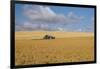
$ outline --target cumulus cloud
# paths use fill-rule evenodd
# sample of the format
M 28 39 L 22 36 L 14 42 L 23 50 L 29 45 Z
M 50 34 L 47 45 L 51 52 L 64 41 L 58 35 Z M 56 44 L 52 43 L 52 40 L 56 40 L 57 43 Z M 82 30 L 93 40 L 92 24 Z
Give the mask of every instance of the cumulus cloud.
M 24 21 L 26 22 L 20 23 L 23 25 L 16 25 L 16 30 L 21 30 L 22 31 L 27 30 L 31 31 L 32 30 L 47 30 L 52 31 L 53 29 L 53 31 L 57 30 L 61 31 L 65 30 L 63 28 L 58 26 L 59 27 L 54 28 L 49 26 L 51 25 L 49 24 L 62 24 L 63 25 L 73 23 L 79 23 L 84 17 L 76 15 L 72 12 L 66 13 L 66 15 L 62 13 L 57 13 L 52 10 L 49 6 L 43 5 L 44 6 L 36 5 L 24 5 L 23 9 L 23 13 L 22 13 L 25 18 L 26 16 L 27 20 Z
M 64 29 L 60 27 L 56 28 L 60 31 L 64 31 Z
M 38 23 L 42 22 L 43 23 L 75 23 L 79 22 L 82 18 L 81 16 L 78 16 L 73 13 L 74 12 L 69 12 L 69 13 L 65 15 L 63 14 L 58 14 L 54 12 L 51 8 L 47 6 L 33 5 L 27 5 L 24 7 L 24 11 L 23 11 L 25 16 L 29 19 Z
M 24 22 L 23 24 L 18 25 L 17 24 L 15 28 L 17 32 L 18 31 L 28 31 L 41 30 L 48 30 L 48 25 L 46 24 L 40 24 L 28 22 Z

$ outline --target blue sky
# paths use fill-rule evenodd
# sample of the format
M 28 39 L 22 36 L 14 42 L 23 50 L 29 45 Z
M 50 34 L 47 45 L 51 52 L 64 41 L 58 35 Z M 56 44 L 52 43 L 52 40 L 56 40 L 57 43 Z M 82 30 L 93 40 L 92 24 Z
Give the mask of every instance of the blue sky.
M 69 7 L 55 6 L 39 5 L 20 4 L 16 4 L 15 9 L 15 30 L 18 31 L 36 31 L 40 30 L 45 31 L 63 31 L 74 32 L 72 31 L 77 32 L 94 32 L 94 8 L 89 8 L 73 7 Z

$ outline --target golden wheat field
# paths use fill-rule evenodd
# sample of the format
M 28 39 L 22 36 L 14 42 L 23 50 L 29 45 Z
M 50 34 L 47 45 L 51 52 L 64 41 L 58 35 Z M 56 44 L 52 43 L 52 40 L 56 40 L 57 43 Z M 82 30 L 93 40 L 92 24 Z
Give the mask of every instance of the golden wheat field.
M 23 32 L 15 32 L 15 64 L 18 65 L 22 65 L 39 64 L 46 64 L 57 63 L 72 62 L 76 62 L 89 61 L 93 61 L 94 59 L 94 37 L 93 33 L 79 32 L 56 32 L 58 31 L 54 32 L 45 31 L 43 32 L 44 31 L 25 32 L 21 31 Z M 44 35 L 45 35 L 48 34 L 55 36 L 55 39 L 50 39 L 48 40 L 42 39 Z

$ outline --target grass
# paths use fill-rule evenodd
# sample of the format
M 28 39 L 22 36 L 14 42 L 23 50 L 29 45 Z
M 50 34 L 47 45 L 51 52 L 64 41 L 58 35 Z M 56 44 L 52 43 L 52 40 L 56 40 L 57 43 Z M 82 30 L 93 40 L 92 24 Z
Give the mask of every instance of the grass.
M 65 31 L 65 35 L 64 32 L 60 32 L 54 33 L 56 32 L 51 32 L 50 34 L 54 35 L 58 38 L 51 40 L 41 40 L 41 39 L 45 33 L 50 33 L 48 32 L 28 32 L 30 33 L 26 32 L 16 32 L 15 37 L 16 35 L 15 48 L 15 64 L 18 65 L 22 65 L 39 64 L 46 64 L 55 63 L 72 62 L 76 62 L 89 61 L 93 61 L 94 59 L 94 39 L 93 35 L 90 34 L 92 33 L 80 33 L 76 32 L 72 33 L 67 33 L 67 36 Z M 40 37 L 33 39 L 32 35 L 35 36 L 40 36 Z M 63 38 L 61 38 L 62 36 L 60 35 L 64 35 Z M 73 34 L 77 34 L 76 36 Z M 72 34 L 72 38 L 71 36 Z M 80 35 L 81 34 L 83 35 Z M 68 37 L 69 36 L 71 37 Z M 36 39 L 38 40 L 35 40 Z

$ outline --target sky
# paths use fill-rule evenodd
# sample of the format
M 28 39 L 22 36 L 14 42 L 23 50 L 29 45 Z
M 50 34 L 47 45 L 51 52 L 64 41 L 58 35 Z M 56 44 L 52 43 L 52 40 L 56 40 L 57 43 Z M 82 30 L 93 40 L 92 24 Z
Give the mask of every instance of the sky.
M 40 5 L 24 4 L 16 4 L 15 7 L 15 31 L 59 31 L 74 32 L 94 32 L 94 8 L 90 8 L 76 7 L 60 6 L 54 6 L 44 5 Z

